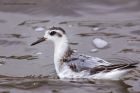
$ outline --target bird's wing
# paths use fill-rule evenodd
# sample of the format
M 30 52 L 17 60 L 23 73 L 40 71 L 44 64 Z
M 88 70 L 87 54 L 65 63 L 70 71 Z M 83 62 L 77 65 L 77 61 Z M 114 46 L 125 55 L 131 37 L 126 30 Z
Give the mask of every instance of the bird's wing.
M 126 64 L 128 63 L 119 64 L 115 64 L 111 65 L 113 64 L 107 66 L 103 65 L 102 65 L 89 69 L 90 73 L 91 74 L 95 74 L 101 72 L 109 72 L 116 69 L 120 70 L 127 69 L 135 68 L 138 63 L 138 62 L 134 63 L 130 63 Z
M 72 70 L 78 72 L 78 71 L 87 70 L 101 65 L 105 65 L 106 66 L 112 64 L 104 60 L 97 57 L 92 57 L 87 55 L 81 54 L 74 54 L 76 55 L 73 54 L 70 59 L 69 59 L 67 63 Z
M 87 55 L 81 54 L 83 55 L 76 55 L 78 54 L 74 55 L 69 59 L 68 63 L 67 63 L 70 68 L 74 71 L 77 72 L 81 71 L 86 70 L 90 71 L 91 74 L 96 73 L 98 73 L 102 71 L 108 71 L 108 72 L 115 69 L 127 69 L 132 68 L 137 66 L 134 65 L 138 64 L 137 62 L 133 63 L 128 63 L 116 64 L 112 64 L 104 60 L 97 57 L 92 57 Z

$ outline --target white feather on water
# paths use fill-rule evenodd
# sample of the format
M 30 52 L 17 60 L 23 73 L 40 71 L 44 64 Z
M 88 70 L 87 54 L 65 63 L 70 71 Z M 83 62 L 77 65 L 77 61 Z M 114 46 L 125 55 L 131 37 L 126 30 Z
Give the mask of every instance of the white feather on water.
M 37 27 L 33 29 L 36 31 L 44 31 L 46 29 L 43 27 Z
M 108 46 L 108 42 L 104 40 L 99 38 L 95 38 L 93 41 L 93 44 L 98 48 L 106 48 L 104 47 Z

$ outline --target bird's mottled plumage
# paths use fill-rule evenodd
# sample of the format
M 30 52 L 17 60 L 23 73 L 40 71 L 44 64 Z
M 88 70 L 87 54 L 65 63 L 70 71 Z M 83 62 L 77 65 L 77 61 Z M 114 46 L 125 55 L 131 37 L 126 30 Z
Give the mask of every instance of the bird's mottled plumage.
M 139 63 L 135 62 L 137 63 L 127 63 L 123 64 L 125 63 L 119 64 L 112 64 L 104 60 L 97 57 L 93 57 L 82 54 L 74 53 L 74 52 L 66 58 L 65 59 L 64 63 L 65 61 L 66 63 L 71 69 L 72 70 L 76 72 L 79 72 L 85 70 L 90 71 L 88 72 L 92 75 L 93 74 L 99 73 L 103 71 L 104 72 L 108 72 L 112 70 L 116 69 L 120 70 L 133 68 L 137 66 L 134 66 Z

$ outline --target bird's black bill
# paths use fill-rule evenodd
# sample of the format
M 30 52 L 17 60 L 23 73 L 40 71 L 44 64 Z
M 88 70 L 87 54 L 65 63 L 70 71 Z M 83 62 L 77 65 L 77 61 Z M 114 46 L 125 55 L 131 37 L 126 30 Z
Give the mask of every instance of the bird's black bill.
M 31 46 L 35 45 L 42 42 L 46 40 L 46 38 L 42 37 L 44 38 L 41 38 L 35 42 L 32 43 Z

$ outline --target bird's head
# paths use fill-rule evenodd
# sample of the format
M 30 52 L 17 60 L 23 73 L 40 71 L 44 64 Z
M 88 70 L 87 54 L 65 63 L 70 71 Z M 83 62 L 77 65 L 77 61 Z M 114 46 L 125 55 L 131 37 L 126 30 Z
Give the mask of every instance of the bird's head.
M 58 41 L 56 42 L 58 42 L 64 39 L 65 38 L 66 38 L 65 30 L 60 27 L 52 27 L 46 31 L 44 36 L 35 42 L 32 43 L 31 46 L 35 45 L 44 41 L 50 40 L 54 42 Z

